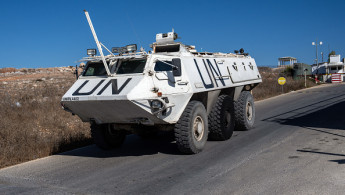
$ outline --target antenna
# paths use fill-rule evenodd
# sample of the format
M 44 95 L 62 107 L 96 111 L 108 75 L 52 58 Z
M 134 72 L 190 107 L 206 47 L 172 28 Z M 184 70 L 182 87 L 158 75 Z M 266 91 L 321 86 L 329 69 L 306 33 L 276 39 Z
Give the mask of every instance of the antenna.
M 137 33 L 131 20 L 129 15 L 126 13 L 128 21 L 129 21 L 131 28 L 136 37 L 138 42 L 139 42 L 140 48 L 142 48 L 142 45 L 141 40 Z
M 88 13 L 85 9 L 84 11 L 89 24 L 91 30 L 96 43 L 98 49 L 101 55 L 104 66 L 108 76 L 112 75 L 111 74 L 110 72 L 104 56 L 102 49 L 101 44 L 98 40 L 96 33 L 93 26 L 92 22 Z

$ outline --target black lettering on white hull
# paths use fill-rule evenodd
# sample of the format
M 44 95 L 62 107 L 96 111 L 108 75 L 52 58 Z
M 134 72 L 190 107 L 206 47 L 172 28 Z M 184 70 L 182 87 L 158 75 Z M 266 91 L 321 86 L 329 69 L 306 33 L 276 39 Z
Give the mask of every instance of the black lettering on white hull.
M 118 88 L 118 86 L 117 79 L 113 79 L 108 82 L 100 91 L 97 95 L 101 95 L 107 87 L 111 84 L 112 84 L 112 94 L 115 95 L 120 93 L 126 85 L 130 82 L 131 78 L 128 78 L 120 88 Z
M 195 64 L 201 79 L 203 84 L 206 89 L 213 88 L 214 88 L 214 84 L 211 77 L 206 65 L 204 61 L 203 60 L 205 68 L 207 72 L 211 82 L 210 84 L 206 84 L 202 74 L 199 68 L 199 66 L 196 60 L 194 59 Z
M 207 62 L 211 71 L 213 77 L 218 88 L 218 86 L 217 79 L 220 80 L 223 86 L 225 86 L 225 83 L 220 70 L 217 63 L 216 64 L 216 60 L 214 58 L 215 64 L 217 69 L 215 69 L 215 68 L 209 59 L 206 59 Z M 217 75 L 217 78 L 215 76 L 214 73 Z
M 82 93 L 78 92 L 90 81 L 88 80 L 87 80 L 71 95 L 76 96 L 86 95 L 90 95 L 106 80 L 104 79 L 100 81 L 91 91 Z
M 124 82 L 120 88 L 118 88 L 118 84 L 117 79 L 111 79 L 97 94 L 97 95 L 101 95 L 105 90 L 106 89 L 108 88 L 111 83 L 112 87 L 112 95 L 116 95 L 120 93 L 129 82 L 130 82 L 131 78 L 127 78 L 125 82 Z M 86 80 L 72 95 L 72 96 L 76 96 L 89 95 L 93 94 L 96 90 L 105 80 L 105 79 L 101 80 L 91 91 L 87 92 L 80 92 L 80 91 L 89 81 L 90 80 Z

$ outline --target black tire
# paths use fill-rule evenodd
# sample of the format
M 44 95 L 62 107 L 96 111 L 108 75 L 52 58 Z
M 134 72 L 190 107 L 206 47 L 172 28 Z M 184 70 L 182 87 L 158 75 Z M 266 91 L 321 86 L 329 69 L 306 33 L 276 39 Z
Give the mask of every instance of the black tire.
M 251 129 L 254 125 L 255 119 L 255 108 L 254 101 L 253 97 L 249 91 L 242 91 L 239 98 L 235 103 L 234 101 L 235 113 L 235 129 L 243 131 Z
M 176 143 L 179 150 L 183 153 L 190 154 L 194 154 L 198 153 L 202 151 L 207 141 L 208 133 L 208 120 L 206 110 L 204 106 L 201 102 L 195 101 L 190 101 L 184 111 L 179 120 L 176 124 L 174 130 Z
M 213 107 L 208 117 L 209 125 L 209 138 L 210 140 L 221 141 L 227 140 L 232 136 L 235 124 L 234 117 L 234 110 L 233 101 L 231 97 L 227 95 L 222 95 L 220 96 L 219 96 L 216 103 Z
M 95 144 L 100 148 L 104 150 L 108 150 L 114 148 L 120 147 L 123 143 L 125 140 L 126 136 L 126 132 L 122 130 L 115 130 L 112 125 L 108 124 L 103 124 L 99 125 L 95 123 L 91 123 L 91 135 Z

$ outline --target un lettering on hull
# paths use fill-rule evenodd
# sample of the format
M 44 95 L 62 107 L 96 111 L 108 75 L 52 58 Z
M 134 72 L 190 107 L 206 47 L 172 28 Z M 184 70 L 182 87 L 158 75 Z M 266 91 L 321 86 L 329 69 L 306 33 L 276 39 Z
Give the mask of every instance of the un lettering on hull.
M 202 86 L 207 89 L 222 88 L 230 85 L 231 84 L 229 76 L 229 74 L 226 69 L 226 68 L 223 64 L 219 64 L 216 59 L 193 59 L 192 62 L 191 66 L 195 71 L 194 83 L 196 88 L 200 88 L 200 86 Z
M 135 87 L 136 83 L 140 82 L 140 78 L 127 77 L 113 78 L 109 77 L 111 78 L 101 78 L 79 79 L 64 96 L 68 97 L 80 97 L 79 100 L 84 100 L 84 97 L 94 97 L 102 99 L 102 97 L 110 97 L 117 96 L 123 94 L 128 94 L 133 87 Z

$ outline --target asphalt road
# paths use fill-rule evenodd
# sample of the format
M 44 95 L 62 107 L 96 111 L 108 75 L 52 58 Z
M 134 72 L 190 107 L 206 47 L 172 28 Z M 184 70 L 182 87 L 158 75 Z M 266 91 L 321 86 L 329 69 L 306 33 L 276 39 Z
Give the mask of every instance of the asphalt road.
M 163 136 L 153 140 L 143 140 L 134 135 L 129 136 L 121 149 L 106 152 L 100 150 L 93 145 L 64 153 L 6 168 L 0 170 L 0 194 L 46 194 L 50 193 L 59 194 L 102 194 L 106 193 L 115 194 L 345 194 L 345 84 L 333 84 L 295 92 L 262 101 L 256 102 L 257 116 L 255 128 L 249 131 L 235 132 L 233 137 L 229 140 L 224 142 L 208 142 L 204 151 L 196 155 L 186 155 L 180 154 L 169 136 Z

